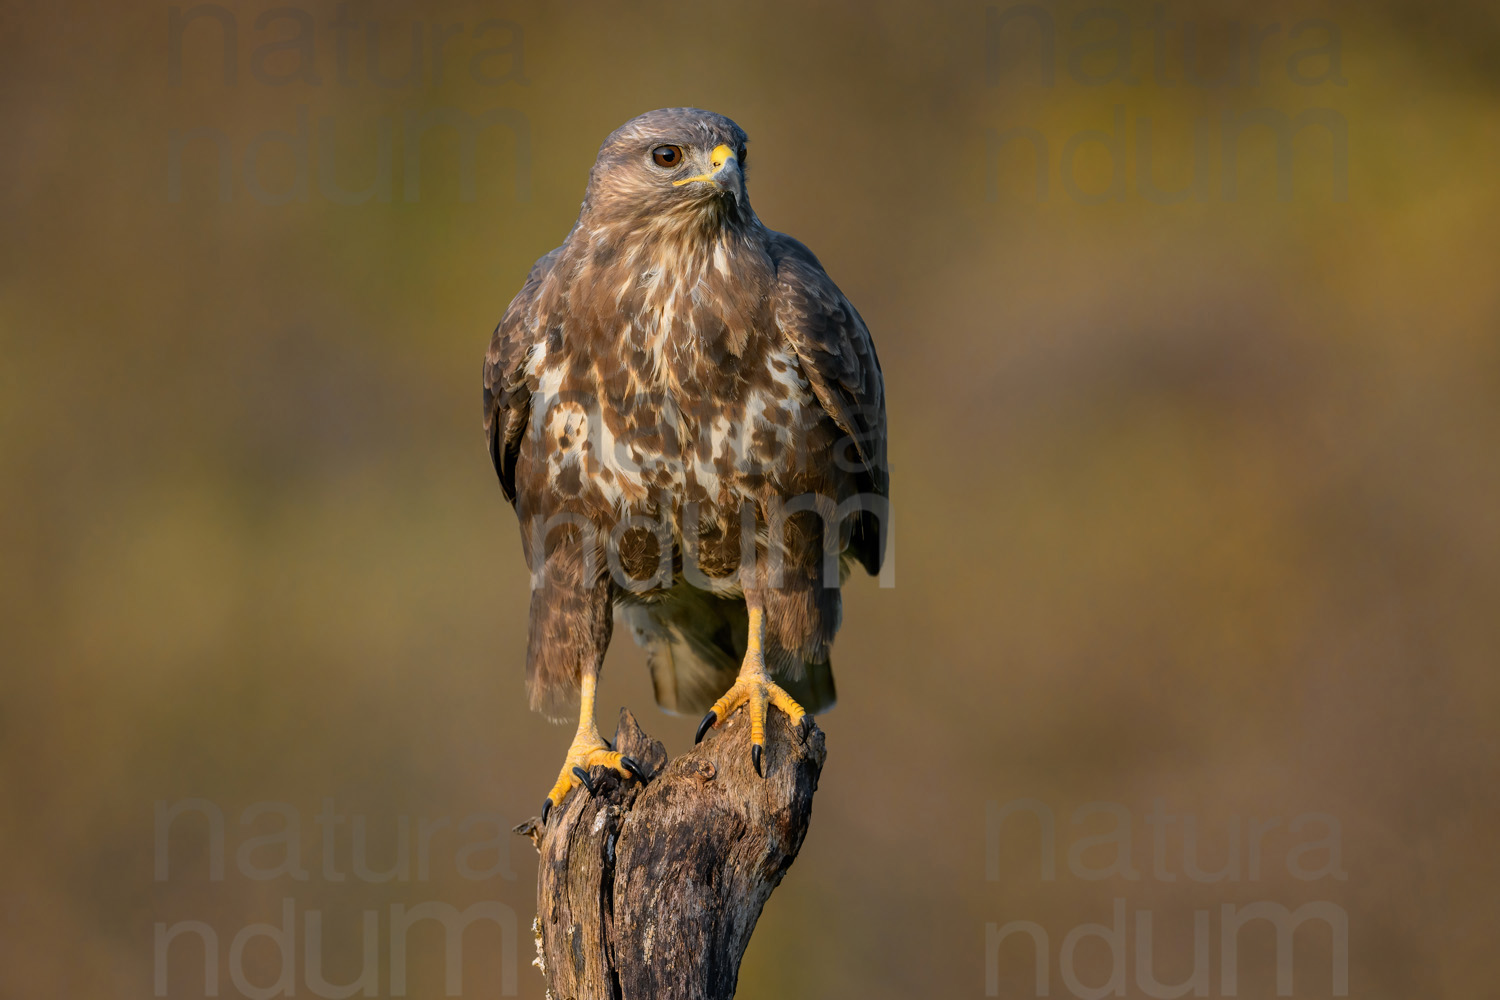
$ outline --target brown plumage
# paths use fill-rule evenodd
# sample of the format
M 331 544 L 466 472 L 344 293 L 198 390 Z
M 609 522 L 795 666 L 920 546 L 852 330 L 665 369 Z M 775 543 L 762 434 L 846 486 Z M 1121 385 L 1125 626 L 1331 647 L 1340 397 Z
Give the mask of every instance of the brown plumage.
M 616 607 L 647 651 L 659 701 L 667 710 L 702 712 L 735 680 L 755 620 L 769 670 L 814 713 L 834 702 L 828 650 L 840 620 L 839 572 L 825 578 L 825 529 L 834 565 L 853 559 L 874 574 L 881 565 L 888 485 L 883 384 L 873 344 L 860 316 L 802 243 L 766 228 L 751 210 L 744 183 L 745 133 L 727 117 L 695 109 L 664 109 L 633 118 L 604 141 L 578 219 L 564 243 L 537 262 L 494 333 L 484 365 L 485 428 L 502 489 L 515 508 L 533 581 L 526 671 L 531 705 L 553 717 L 572 713 L 581 686 L 589 703 Z

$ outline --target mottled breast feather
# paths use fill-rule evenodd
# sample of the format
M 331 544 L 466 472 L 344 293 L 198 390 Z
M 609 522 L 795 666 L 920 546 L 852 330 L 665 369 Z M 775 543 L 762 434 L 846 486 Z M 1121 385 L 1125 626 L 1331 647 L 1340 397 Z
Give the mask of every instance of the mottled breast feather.
M 744 289 L 758 284 L 741 273 L 734 282 L 705 282 L 677 319 L 680 336 L 695 337 L 697 350 L 676 349 L 650 358 L 651 369 L 664 362 L 678 368 L 667 380 L 688 394 L 716 389 L 733 395 L 690 400 L 695 409 L 726 409 L 771 378 L 768 367 L 784 348 L 792 351 L 819 404 L 844 435 L 834 460 L 857 476 L 856 492 L 886 497 L 889 491 L 883 379 L 874 344 L 859 313 L 828 276 L 813 253 L 796 239 L 761 227 L 757 221 L 741 237 L 747 245 L 739 258 L 769 265 L 765 298 L 745 297 Z M 484 364 L 485 426 L 491 457 L 507 500 L 517 503 L 516 464 L 532 418 L 531 393 L 537 381 L 531 361 L 543 355 L 549 338 L 566 346 L 586 336 L 586 353 L 595 371 L 639 374 L 648 338 L 658 343 L 671 331 L 649 298 L 651 282 L 639 282 L 613 241 L 594 239 L 595 253 L 580 253 L 576 228 L 569 241 L 539 260 L 494 333 Z M 878 573 L 884 550 L 879 517 L 860 516 L 850 546 L 870 573 Z M 752 341 L 764 341 L 759 358 L 744 357 Z M 583 279 L 579 296 L 570 295 L 570 275 Z M 823 456 L 803 456 L 788 464 L 817 464 Z M 804 443 L 819 440 L 798 433 L 787 440 Z M 628 296 L 605 294 L 619 286 L 631 290 Z M 749 362 L 737 375 L 731 368 L 741 358 Z M 709 374 L 722 380 L 719 386 L 706 385 Z M 710 278 L 727 278 L 709 267 Z

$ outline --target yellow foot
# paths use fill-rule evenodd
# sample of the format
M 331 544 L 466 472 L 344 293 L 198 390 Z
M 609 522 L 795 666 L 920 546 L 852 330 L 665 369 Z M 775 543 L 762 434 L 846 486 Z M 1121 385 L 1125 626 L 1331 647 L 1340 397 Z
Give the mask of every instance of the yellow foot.
M 594 766 L 605 766 L 615 770 L 625 777 L 633 776 L 643 781 L 648 780 L 644 770 L 635 760 L 609 748 L 609 746 L 597 733 L 589 734 L 581 732 L 571 745 L 557 781 L 548 795 L 542 808 L 541 823 L 544 827 L 553 806 L 560 806 L 570 789 L 579 784 L 583 785 L 591 796 L 595 790 L 588 776 Z
M 788 693 L 761 673 L 742 672 L 728 692 L 715 703 L 698 727 L 694 743 L 700 742 L 709 729 L 728 717 L 736 708 L 747 703 L 751 724 L 751 750 L 752 762 L 758 775 L 762 774 L 761 761 L 765 740 L 765 724 L 769 705 L 773 705 L 784 712 L 793 726 L 798 728 L 804 737 L 812 728 L 813 716 L 806 712 Z

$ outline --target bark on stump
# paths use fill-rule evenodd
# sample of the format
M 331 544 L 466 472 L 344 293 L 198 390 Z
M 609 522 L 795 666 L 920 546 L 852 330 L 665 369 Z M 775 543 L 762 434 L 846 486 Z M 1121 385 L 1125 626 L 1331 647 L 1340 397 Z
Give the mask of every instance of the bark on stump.
M 590 774 L 597 794 L 576 787 L 553 813 L 544 831 L 532 819 L 516 830 L 531 837 L 541 856 L 538 879 L 537 956 L 553 1000 L 729 1000 L 734 994 L 741 959 L 764 904 L 794 860 L 803 842 L 825 753 L 824 734 L 815 726 L 804 740 L 775 709 L 768 715 L 762 779 L 751 766 L 748 717 L 738 710 L 689 752 L 669 762 L 663 744 L 643 734 L 630 711 L 622 709 L 614 747 L 636 759 L 651 778 L 648 783 L 623 779 L 603 767 Z

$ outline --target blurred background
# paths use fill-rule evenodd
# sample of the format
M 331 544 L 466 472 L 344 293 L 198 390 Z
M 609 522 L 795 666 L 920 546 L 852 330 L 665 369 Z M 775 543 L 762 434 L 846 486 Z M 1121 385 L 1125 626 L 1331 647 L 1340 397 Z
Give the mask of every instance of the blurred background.
M 527 712 L 522 684 L 528 577 L 480 433 L 480 363 L 490 332 L 533 261 L 567 234 L 601 138 L 641 110 L 688 103 L 729 114 L 751 134 L 750 191 L 761 218 L 809 243 L 872 327 L 887 377 L 896 517 L 895 588 L 853 579 L 835 657 L 841 704 L 822 719 L 830 751 L 805 849 L 763 914 L 741 973 L 741 997 L 1041 996 L 1028 936 L 987 943 L 987 926 L 1029 920 L 1043 931 L 1052 996 L 1114 982 L 1130 997 L 1189 978 L 1202 942 L 1205 995 L 1274 996 L 1278 952 L 1269 925 L 1246 927 L 1225 988 L 1222 906 L 1329 904 L 1346 917 L 1349 996 L 1472 997 L 1494 992 L 1500 571 L 1500 185 L 1500 17 L 1487 2 L 1072 4 L 326 2 L 0 4 L 0 996 L 200 998 L 208 938 L 218 996 L 270 995 L 287 956 L 245 927 L 294 917 L 289 983 L 304 997 L 360 977 L 365 913 L 375 914 L 375 995 L 392 996 L 391 906 L 501 904 L 517 934 L 478 921 L 463 937 L 462 988 L 445 980 L 443 935 L 431 922 L 410 932 L 406 995 L 543 996 L 528 930 L 535 908 L 535 852 L 508 827 L 536 814 L 572 733 Z M 639 651 L 618 630 L 599 693 L 602 728 L 626 705 L 676 754 L 689 746 L 695 721 L 658 713 Z M 1295 933 L 1294 995 L 1336 995 L 1339 933 L 1312 920 Z M 1120 947 L 1069 932 L 1113 920 L 1116 899 L 1128 914 Z M 309 961 L 304 932 L 319 920 L 321 955 Z M 1153 922 L 1144 970 L 1138 913 Z M 996 822 L 1020 798 L 1040 805 Z

